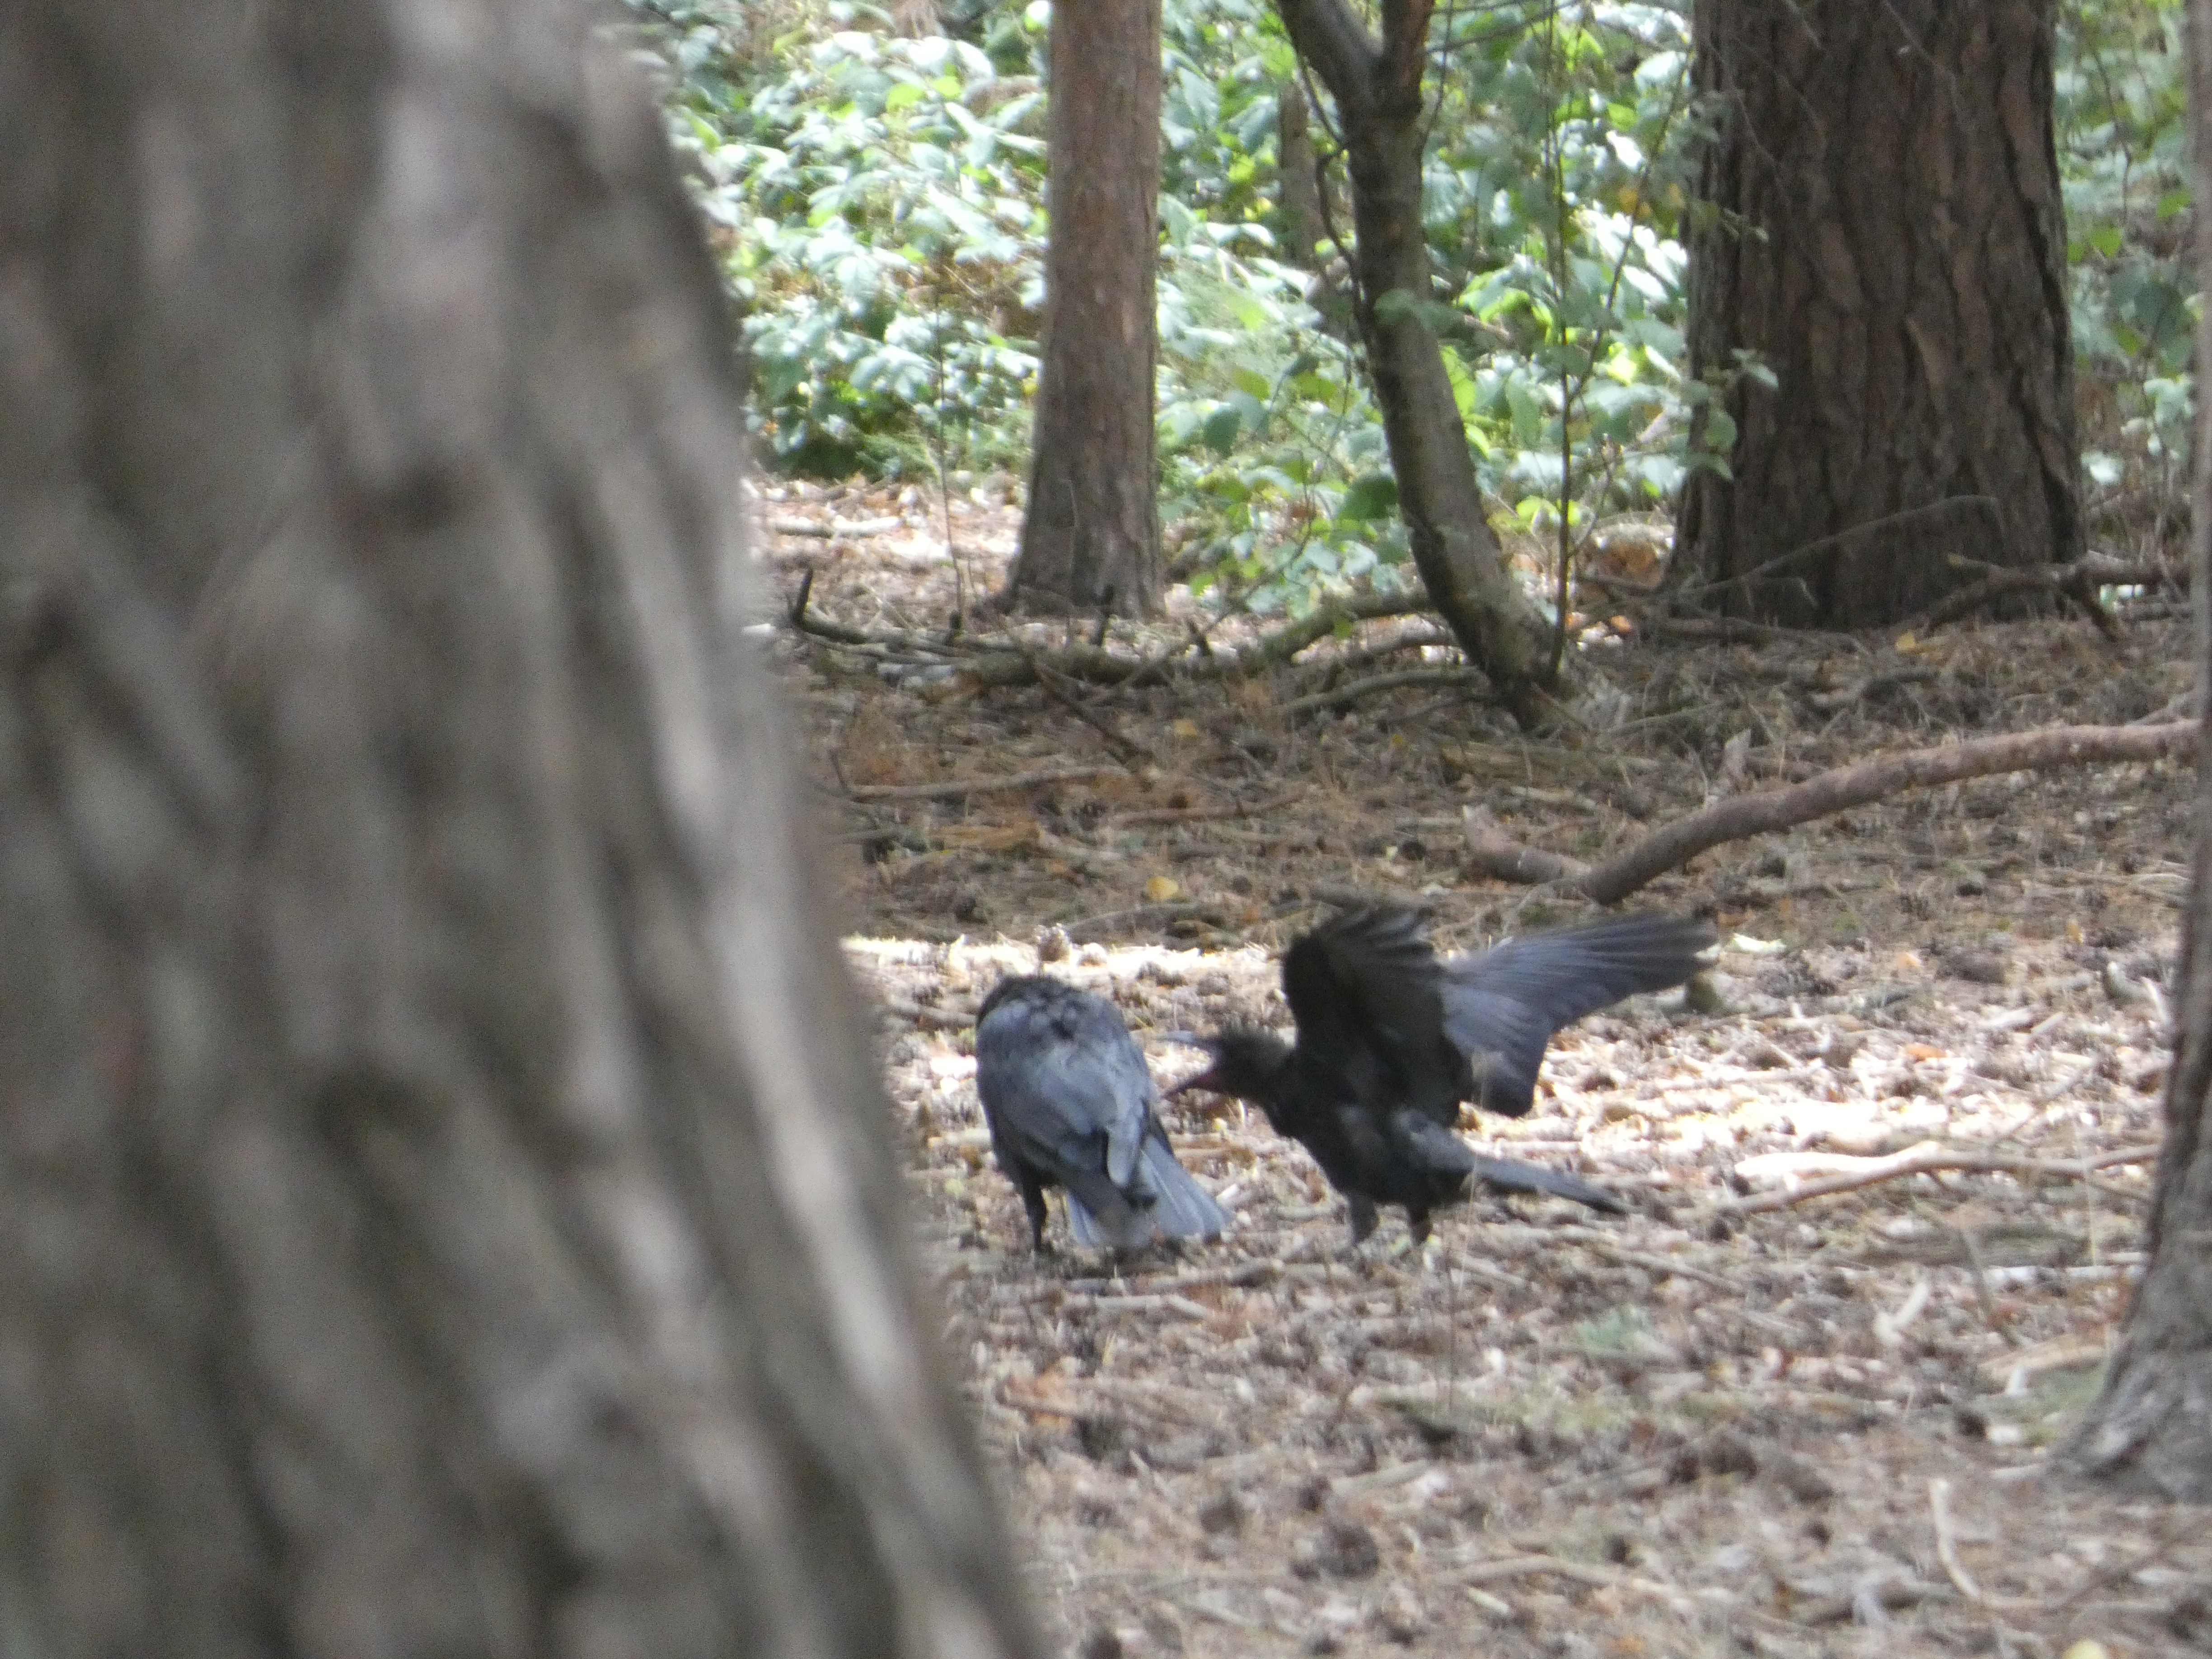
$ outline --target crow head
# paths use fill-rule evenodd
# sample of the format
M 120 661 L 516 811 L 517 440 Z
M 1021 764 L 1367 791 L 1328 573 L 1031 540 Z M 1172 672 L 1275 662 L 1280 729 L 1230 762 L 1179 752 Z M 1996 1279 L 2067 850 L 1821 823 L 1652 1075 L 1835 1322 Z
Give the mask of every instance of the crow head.
M 1292 1049 L 1273 1033 L 1254 1030 L 1231 1030 L 1212 1036 L 1179 1036 L 1190 1045 L 1205 1049 L 1212 1057 L 1209 1068 L 1166 1091 L 1170 1098 L 1191 1091 L 1201 1091 L 1255 1103 L 1270 1109 L 1287 1081 Z

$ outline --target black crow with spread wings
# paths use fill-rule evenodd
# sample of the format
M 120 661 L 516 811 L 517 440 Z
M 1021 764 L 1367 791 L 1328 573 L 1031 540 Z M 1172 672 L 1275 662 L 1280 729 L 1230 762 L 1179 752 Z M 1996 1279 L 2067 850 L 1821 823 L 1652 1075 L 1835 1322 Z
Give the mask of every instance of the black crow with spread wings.
M 1177 1162 L 1155 1110 L 1158 1096 L 1141 1052 L 1115 1010 L 1107 1002 L 1054 979 L 1022 975 L 1000 981 L 981 1006 L 976 1025 L 977 1085 L 999 1165 L 1022 1193 L 1036 1249 L 1043 1249 L 1047 1187 L 1065 1188 L 1071 1231 L 1080 1246 L 1132 1249 L 1164 1238 L 1216 1238 L 1227 1224 L 1224 1211 Z
M 1373 905 L 1337 916 L 1294 942 L 1283 963 L 1284 990 L 1297 1026 L 1294 1045 L 1262 1030 L 1231 1030 L 1195 1041 L 1212 1055 L 1209 1069 L 1170 1091 L 1205 1090 L 1257 1103 L 1278 1132 L 1299 1140 L 1349 1202 L 1355 1243 L 1374 1230 L 1378 1204 L 1403 1205 L 1417 1242 L 1429 1234 L 1431 1211 L 1462 1200 L 1478 1182 L 1504 1191 L 1555 1194 L 1613 1213 L 1624 1208 L 1610 1194 L 1565 1174 L 1476 1154 L 1453 1132 L 1462 1101 L 1512 1117 L 1529 1111 L 1543 1055 L 1555 1030 L 1630 994 L 1677 987 L 1699 970 L 1714 932 L 1701 921 L 1655 915 L 1633 916 L 1516 939 L 1486 952 L 1438 960 L 1417 915 L 1401 908 Z

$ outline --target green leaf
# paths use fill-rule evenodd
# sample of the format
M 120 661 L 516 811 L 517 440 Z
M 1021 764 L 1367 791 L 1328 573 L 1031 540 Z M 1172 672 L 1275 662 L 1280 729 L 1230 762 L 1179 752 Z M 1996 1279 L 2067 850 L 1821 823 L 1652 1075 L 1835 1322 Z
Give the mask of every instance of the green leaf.
M 1354 483 L 1345 493 L 1335 514 L 1340 520 L 1356 523 L 1367 522 L 1395 514 L 1398 502 L 1398 488 L 1395 477 L 1386 473 L 1370 473 Z
M 1234 404 L 1223 405 L 1206 419 L 1200 431 L 1203 441 L 1216 454 L 1225 457 L 1234 447 L 1243 425 L 1243 414 Z

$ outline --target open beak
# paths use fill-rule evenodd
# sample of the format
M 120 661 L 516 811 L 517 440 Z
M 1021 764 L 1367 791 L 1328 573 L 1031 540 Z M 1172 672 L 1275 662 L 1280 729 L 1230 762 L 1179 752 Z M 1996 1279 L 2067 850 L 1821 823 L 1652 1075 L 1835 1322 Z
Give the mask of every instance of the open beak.
M 1163 1091 L 1163 1098 L 1173 1098 L 1192 1091 L 1208 1091 L 1224 1094 L 1217 1079 L 1216 1068 L 1211 1067 Z
M 1215 1079 L 1216 1067 L 1211 1067 L 1164 1091 L 1162 1098 L 1171 1098 L 1192 1090 L 1220 1091 Z M 1157 1033 L 1154 1040 L 1161 1043 L 1212 1052 L 1212 1045 L 1203 1037 L 1192 1031 L 1179 1030 Z

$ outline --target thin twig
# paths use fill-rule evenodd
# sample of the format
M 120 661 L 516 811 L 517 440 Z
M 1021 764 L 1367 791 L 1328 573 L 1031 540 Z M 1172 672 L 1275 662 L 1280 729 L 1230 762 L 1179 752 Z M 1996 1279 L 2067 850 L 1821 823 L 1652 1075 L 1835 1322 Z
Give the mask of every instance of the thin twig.
M 1983 1591 L 1961 1562 L 1958 1553 L 1957 1541 L 1948 1508 L 1950 1485 L 1948 1480 L 1938 1477 L 1929 1481 L 1929 1496 L 1938 1561 L 1953 1583 L 1969 1601 L 1978 1604 L 1984 1601 Z
M 2154 1144 L 2129 1147 L 2078 1159 L 2045 1159 L 2007 1153 L 1958 1150 L 1930 1140 L 1885 1157 L 1855 1159 L 1835 1158 L 1835 1163 L 1861 1165 L 1770 1193 L 1723 1200 L 1718 1207 L 1730 1213 L 1752 1213 L 1780 1210 L 1809 1200 L 1859 1189 L 1895 1179 L 1936 1172 L 2014 1173 L 2082 1180 L 2098 1169 L 2154 1161 L 2161 1149 Z
M 1090 708 L 1066 689 L 1069 681 L 1038 659 L 1035 653 L 1025 650 L 1022 654 L 1030 664 L 1040 690 L 1049 698 L 1099 733 L 1109 750 L 1133 770 L 1138 761 L 1158 767 L 1158 757 L 1141 743 L 1127 736 L 1109 719 Z
M 1294 792 L 1261 802 L 1247 805 L 1232 803 L 1216 806 L 1149 809 L 1110 814 L 1110 820 L 1115 828 L 1200 821 L 1232 819 L 1256 816 L 1277 811 L 1301 799 L 1303 792 Z
M 1371 696 L 1405 687 L 1442 685 L 1474 687 L 1489 685 L 1489 678 L 1478 670 L 1458 667 L 1427 667 L 1390 672 L 1362 679 L 1330 690 L 1293 699 L 1280 706 L 1280 713 L 1288 715 L 1345 707 Z
M 1010 792 L 1119 774 L 1124 769 L 1110 765 L 1085 765 L 1047 769 L 1027 773 L 941 781 L 938 782 L 888 786 L 857 786 L 847 792 L 854 800 L 895 800 L 945 799 L 976 794 Z

